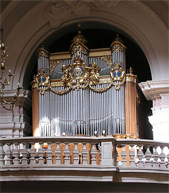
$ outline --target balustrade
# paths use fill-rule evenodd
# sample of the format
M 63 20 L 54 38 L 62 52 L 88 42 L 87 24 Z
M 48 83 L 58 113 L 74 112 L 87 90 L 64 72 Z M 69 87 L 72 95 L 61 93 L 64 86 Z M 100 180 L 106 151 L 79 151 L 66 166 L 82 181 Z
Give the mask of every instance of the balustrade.
M 106 138 L 86 137 L 65 137 L 53 138 L 49 137 L 45 138 L 23 137 L 24 138 L 1 139 L 0 142 L 1 146 L 0 153 L 0 157 L 1 167 L 11 166 L 13 167 L 17 166 L 21 166 L 38 167 L 38 166 L 42 167 L 46 167 L 46 165 L 51 166 L 70 166 L 74 165 L 78 166 L 91 165 L 96 165 L 96 166 L 101 164 L 101 157 L 99 145 Z M 112 137 L 109 141 L 115 140 Z
M 150 140 L 145 140 L 137 139 L 127 140 L 129 139 L 123 140 L 119 139 L 116 141 L 117 159 L 117 166 L 126 167 L 130 167 L 150 169 L 164 169 L 168 170 L 169 160 L 169 144 L 167 143 L 158 142 Z
M 149 169 L 153 169 L 168 170 L 169 160 L 169 144 L 167 143 L 157 142 L 149 140 L 133 139 L 118 139 L 116 140 L 112 137 L 57 137 L 53 138 L 51 137 L 41 138 L 43 137 L 36 138 L 32 137 L 14 138 L 4 138 L 0 139 L 0 160 L 1 168 L 24 167 L 34 168 L 41 167 L 73 167 L 94 167 L 101 168 L 105 166 L 122 168 Z

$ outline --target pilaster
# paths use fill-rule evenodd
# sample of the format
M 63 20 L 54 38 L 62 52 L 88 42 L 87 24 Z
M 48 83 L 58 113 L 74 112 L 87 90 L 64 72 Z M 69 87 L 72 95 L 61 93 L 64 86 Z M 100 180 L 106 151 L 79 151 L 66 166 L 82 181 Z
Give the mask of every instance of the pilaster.
M 149 116 L 149 120 L 153 127 L 153 139 L 156 140 L 164 141 L 168 141 L 169 137 L 169 80 L 162 80 L 160 81 L 149 81 L 141 83 L 139 85 L 145 96 L 147 100 L 152 100 L 153 102 L 152 112 L 152 116 Z
M 31 100 L 29 97 L 29 91 L 25 90 L 21 90 L 19 97 L 16 103 L 15 108 L 11 111 L 4 109 L 1 104 L 0 107 L 0 137 L 22 137 L 25 135 L 29 135 L 31 132 L 30 117 L 29 113 L 31 112 Z M 16 91 L 14 90 L 6 90 L 5 92 L 4 90 L 4 95 L 3 97 L 8 100 L 12 99 L 14 96 Z

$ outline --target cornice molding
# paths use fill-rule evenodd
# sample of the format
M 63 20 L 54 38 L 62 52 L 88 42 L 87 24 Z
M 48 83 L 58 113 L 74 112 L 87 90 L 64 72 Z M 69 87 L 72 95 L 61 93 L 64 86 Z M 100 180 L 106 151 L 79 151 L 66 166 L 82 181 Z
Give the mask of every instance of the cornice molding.
M 19 94 L 19 97 L 17 101 L 16 106 L 23 106 L 28 109 L 32 108 L 31 107 L 31 95 L 29 93 L 31 92 L 28 90 L 22 89 Z M 11 89 L 13 90 L 4 90 L 3 98 L 8 99 L 10 99 L 16 95 L 14 94 L 18 91 L 15 89 Z
M 168 94 L 169 92 L 169 80 L 162 80 L 158 81 L 148 81 L 139 83 L 139 85 L 143 93 L 147 100 L 151 100 L 160 99 L 163 94 Z

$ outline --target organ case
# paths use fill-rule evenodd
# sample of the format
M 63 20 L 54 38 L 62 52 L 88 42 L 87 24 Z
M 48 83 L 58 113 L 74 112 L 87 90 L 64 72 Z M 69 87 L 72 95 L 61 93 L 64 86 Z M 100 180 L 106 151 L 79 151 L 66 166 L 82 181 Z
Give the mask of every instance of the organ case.
M 138 138 L 137 103 L 137 93 L 136 89 L 137 81 L 137 77 L 133 74 L 131 69 L 129 74 L 126 74 L 126 55 L 125 57 L 126 48 L 118 35 L 112 43 L 109 48 L 99 49 L 88 49 L 85 38 L 82 35 L 80 30 L 77 35 L 73 40 L 69 52 L 49 53 L 43 45 L 38 51 L 38 74 L 34 76 L 32 84 L 33 94 L 33 136 L 57 136 L 64 135 L 73 136 L 77 135 L 92 136 L 97 133 L 97 135 L 102 135 L 103 131 L 107 135 L 112 135 L 116 138 Z

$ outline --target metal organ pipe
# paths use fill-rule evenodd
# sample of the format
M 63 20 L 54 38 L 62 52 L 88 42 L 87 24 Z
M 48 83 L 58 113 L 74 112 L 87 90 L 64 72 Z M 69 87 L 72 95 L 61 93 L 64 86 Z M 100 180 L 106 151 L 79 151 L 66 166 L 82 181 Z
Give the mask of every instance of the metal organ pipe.
M 42 136 L 46 136 L 61 135 L 62 132 L 64 132 L 68 135 L 93 135 L 97 129 L 98 134 L 102 136 L 102 131 L 105 130 L 107 135 L 120 134 L 125 133 L 125 119 L 124 86 L 122 85 L 120 89 L 116 90 L 114 86 L 105 92 L 101 93 L 97 93 L 88 88 L 84 90 L 82 89 L 76 90 L 78 89 L 72 90 L 68 93 L 63 95 L 59 95 L 55 94 L 49 90 L 43 95 L 39 94 L 39 125 Z M 89 57 L 83 53 L 80 53 L 80 57 L 82 57 L 87 66 L 88 66 L 94 62 L 101 68 L 100 75 L 109 75 L 110 68 L 107 68 L 108 64 L 104 61 L 96 57 Z M 122 68 L 125 69 L 126 68 L 125 61 L 125 53 L 120 49 L 118 50 L 112 50 L 112 68 L 114 67 L 114 63 L 120 63 Z M 48 75 L 49 73 L 49 57 L 38 58 L 38 69 L 44 68 Z M 54 74 L 51 75 L 52 79 L 57 78 L 63 74 L 61 71 L 59 72 L 59 68 L 57 65 L 54 70 Z M 65 60 L 59 64 L 60 66 L 64 64 L 69 65 L 76 56 L 75 52 L 70 59 Z M 98 84 L 92 87 L 100 89 L 108 86 L 108 82 L 103 84 Z M 63 87 L 53 87 L 53 90 L 57 91 L 65 88 Z
M 125 101 L 124 89 L 124 85 L 122 85 L 119 90 L 114 89 L 113 91 L 114 93 L 114 99 L 113 106 L 114 111 L 113 120 L 113 127 L 115 127 L 115 130 L 116 134 L 124 134 L 125 132 L 125 106 L 124 99 Z M 122 44 L 122 43 L 117 41 L 117 38 L 116 41 L 112 43 L 112 63 L 120 63 L 122 69 L 123 67 L 124 71 L 126 69 L 125 60 L 125 48 Z M 113 49 L 115 48 L 116 46 L 116 49 Z M 113 47 L 114 45 L 114 48 Z
M 39 123 L 40 135 L 43 136 L 49 136 L 51 135 L 50 122 L 50 116 L 49 111 L 50 113 L 49 107 L 50 109 L 49 100 L 49 92 L 47 92 L 43 95 L 39 94 Z M 46 74 L 50 75 L 49 74 L 49 59 L 48 52 L 44 49 L 40 48 L 38 52 L 38 72 L 40 69 L 44 69 Z

